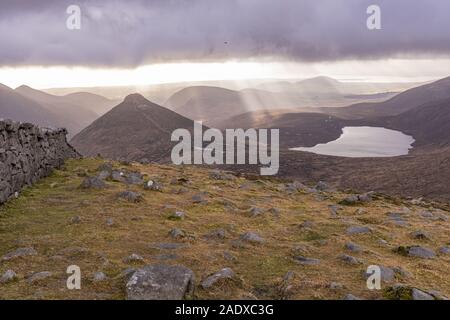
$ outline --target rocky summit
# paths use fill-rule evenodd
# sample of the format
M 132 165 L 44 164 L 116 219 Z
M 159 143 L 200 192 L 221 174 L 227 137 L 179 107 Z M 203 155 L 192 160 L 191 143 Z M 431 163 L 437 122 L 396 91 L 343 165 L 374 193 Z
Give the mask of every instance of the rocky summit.
M 68 159 L 64 165 L 0 207 L 0 299 L 249 299 L 439 299 L 447 299 L 450 295 L 450 258 L 448 254 L 450 227 L 448 205 L 437 202 L 416 201 L 373 193 L 361 200 L 361 195 L 316 186 L 312 184 L 268 178 L 261 179 L 199 167 L 115 162 L 107 163 L 100 158 Z M 67 269 L 72 264 L 81 268 L 82 291 L 66 289 Z M 382 290 L 367 290 L 368 266 L 380 266 Z M 400 216 L 404 224 L 392 223 L 392 217 Z M 148 188 L 156 182 L 162 188 Z M 113 174 L 119 172 L 120 180 Z

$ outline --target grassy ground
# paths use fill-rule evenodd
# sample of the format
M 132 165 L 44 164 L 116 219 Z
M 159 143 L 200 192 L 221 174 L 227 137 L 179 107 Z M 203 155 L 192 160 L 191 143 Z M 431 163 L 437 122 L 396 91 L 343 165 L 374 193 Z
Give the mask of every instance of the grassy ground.
M 0 284 L 0 299 L 123 299 L 125 279 L 120 275 L 125 268 L 158 263 L 183 265 L 193 270 L 199 282 L 208 275 L 226 267 L 233 268 L 238 278 L 209 290 L 196 289 L 196 299 L 222 298 L 239 299 L 243 298 L 340 299 L 349 293 L 363 298 L 382 299 L 382 291 L 369 291 L 362 273 L 368 265 L 377 264 L 389 267 L 400 267 L 410 273 L 410 277 L 398 277 L 395 281 L 426 290 L 437 290 L 446 295 L 450 296 L 450 257 L 443 255 L 427 260 L 399 255 L 392 250 L 397 246 L 418 244 L 436 251 L 441 247 L 450 244 L 450 227 L 448 221 L 425 219 L 419 213 L 430 208 L 413 205 L 406 201 L 381 198 L 361 206 L 343 206 L 335 218 L 330 214 L 329 205 L 336 204 L 347 195 L 339 192 L 314 194 L 301 193 L 289 194 L 283 191 L 279 182 L 268 180 L 246 180 L 240 177 L 229 181 L 209 179 L 209 170 L 189 167 L 132 164 L 125 169 L 139 171 L 165 184 L 164 192 L 147 191 L 141 186 L 130 186 L 117 182 L 108 182 L 108 188 L 101 190 L 84 190 L 78 187 L 83 180 L 82 171 L 92 176 L 103 161 L 98 159 L 69 160 L 64 167 L 23 192 L 19 197 L 0 207 L 0 256 L 21 247 L 35 247 L 37 255 L 0 262 L 0 274 L 11 268 L 18 274 L 18 279 L 12 283 Z M 80 266 L 82 273 L 82 290 L 68 290 L 66 286 L 66 268 L 73 264 Z M 243 232 L 254 231 L 266 239 L 264 244 L 240 246 L 236 241 Z M 411 210 L 403 227 L 386 222 L 388 212 L 401 210 L 405 205 Z M 125 190 L 139 191 L 145 197 L 141 203 L 131 203 L 116 198 L 116 193 Z M 347 235 L 345 229 L 352 225 L 366 225 L 373 229 L 372 233 L 360 235 Z M 174 250 L 163 250 L 152 248 L 151 243 L 176 242 L 187 244 L 185 248 Z M 301 266 L 291 258 L 297 254 L 320 259 L 320 265 Z M 28 275 L 41 271 L 52 271 L 51 277 L 32 284 L 25 281 Z M 288 291 L 280 291 L 280 284 L 287 271 L 293 271 L 295 276 Z M 204 235 L 218 228 L 226 229 L 226 238 L 222 240 L 205 239 Z M 181 187 L 170 183 L 172 178 L 188 178 L 192 183 L 185 186 L 187 193 L 175 193 Z M 338 256 L 345 253 L 364 261 L 358 265 L 349 265 L 339 260 Z M 347 253 L 343 245 L 350 241 L 358 244 L 365 250 L 360 253 Z M 189 236 L 180 240 L 173 240 L 168 233 L 173 228 L 183 229 Z M 253 207 L 264 209 L 277 208 L 280 212 L 276 214 L 267 211 L 260 216 L 252 217 L 249 211 Z M 126 263 L 122 260 L 133 253 L 141 255 L 146 262 L 135 264 Z M 205 191 L 208 204 L 193 204 L 191 197 Z M 412 239 L 411 232 L 421 230 L 430 234 L 431 240 Z M 110 279 L 99 283 L 92 281 L 93 273 L 103 271 Z M 168 219 L 176 211 L 184 211 L 187 217 L 181 221 Z M 331 282 L 340 282 L 343 288 L 333 290 L 328 287 Z M 300 228 L 303 221 L 312 221 L 312 228 Z M 449 216 L 448 212 L 431 208 L 432 213 Z M 81 223 L 70 223 L 73 216 L 81 217 Z M 162 255 L 174 253 L 173 259 L 162 260 Z M 224 258 L 224 251 L 233 256 L 233 260 Z M 111 226 L 106 223 L 111 217 L 114 221 Z M 363 207 L 364 213 L 356 212 Z M 116 163 L 117 168 L 124 167 Z

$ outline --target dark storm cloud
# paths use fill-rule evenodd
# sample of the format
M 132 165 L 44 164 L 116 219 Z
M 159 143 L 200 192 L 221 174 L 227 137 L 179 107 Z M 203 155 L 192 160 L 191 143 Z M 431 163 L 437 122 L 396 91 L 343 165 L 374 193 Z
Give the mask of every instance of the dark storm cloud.
M 268 0 L 111 0 L 70 0 L 27 0 L 6 1 L 0 0 L 0 65 L 49 65 L 132 66 L 147 63 L 176 60 L 216 60 L 253 57 L 302 61 L 330 61 L 344 59 L 367 59 L 406 56 L 450 55 L 450 1 L 444 0 Z M 66 7 L 71 4 L 78 4 L 82 11 L 82 28 L 78 31 L 71 31 L 66 28 Z M 382 12 L 382 30 L 371 31 L 366 28 L 366 9 L 371 4 L 380 5 Z

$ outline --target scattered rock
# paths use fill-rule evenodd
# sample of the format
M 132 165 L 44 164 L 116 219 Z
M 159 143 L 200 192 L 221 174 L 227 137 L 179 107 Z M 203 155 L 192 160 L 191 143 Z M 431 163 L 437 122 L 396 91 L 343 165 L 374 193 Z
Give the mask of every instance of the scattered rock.
M 48 271 L 44 271 L 42 272 L 38 272 L 33 274 L 27 278 L 27 282 L 31 284 L 45 279 L 53 275 L 52 274 L 52 273 Z
M 16 273 L 12 270 L 7 270 L 7 271 L 3 273 L 3 274 L 0 278 L 0 284 L 5 284 L 16 280 L 17 278 L 17 277 Z
M 125 183 L 126 181 L 125 173 L 123 171 L 113 170 L 110 177 L 112 181 L 118 182 Z
M 362 248 L 358 245 L 354 243 L 350 242 L 348 244 L 347 242 L 344 246 L 346 250 L 356 253 L 362 252 Z
M 168 219 L 171 220 L 183 220 L 186 216 L 186 214 L 184 212 L 180 211 L 176 211 L 176 212 L 169 216 Z
M 420 246 L 407 246 L 409 247 L 400 246 L 395 249 L 396 252 L 402 255 L 404 255 L 412 257 L 416 257 L 426 259 L 431 259 L 435 257 L 436 255 L 434 251 L 430 249 Z
M 114 221 L 113 218 L 108 218 L 106 221 L 106 225 L 111 227 L 112 226 L 114 225 Z
M 136 271 L 129 280 L 126 285 L 126 298 L 129 300 L 180 300 L 188 298 L 193 294 L 195 278 L 194 274 L 191 270 L 181 266 L 155 265 L 148 265 Z
M 93 276 L 93 281 L 96 282 L 100 282 L 105 281 L 109 278 L 102 272 L 96 272 Z
M 251 243 L 258 244 L 264 243 L 264 239 L 256 233 L 252 232 L 247 232 L 243 234 L 242 234 L 240 238 L 243 241 Z
M 4 261 L 12 260 L 13 259 L 28 256 L 32 256 L 37 255 L 37 253 L 35 249 L 31 247 L 26 247 L 24 248 L 19 248 L 14 251 L 10 252 L 3 256 L 1 260 Z
M 78 216 L 73 216 L 70 220 L 70 224 L 77 224 L 81 223 L 81 217 L 77 215 Z
M 439 248 L 439 253 L 442 255 L 449 255 L 450 253 L 450 248 L 448 247 L 444 247 L 446 246 Z
M 97 175 L 97 178 L 103 180 L 110 179 L 111 177 L 111 173 L 112 175 L 111 171 L 102 170 L 104 171 L 100 171 Z
M 154 243 L 149 245 L 150 248 L 164 250 L 174 250 L 184 248 L 185 248 L 189 245 L 178 243 Z
M 177 228 L 175 228 L 169 231 L 169 235 L 174 239 L 180 239 L 186 237 L 186 235 L 185 231 L 182 230 Z
M 216 180 L 234 180 L 235 178 L 235 176 L 231 174 L 218 170 L 212 170 L 209 175 L 210 178 Z
M 338 256 L 338 259 L 348 264 L 357 265 L 357 264 L 361 264 L 362 262 L 358 260 L 358 259 L 352 256 L 344 254 Z
M 277 289 L 277 291 L 279 299 L 283 300 L 288 299 L 291 293 L 294 286 L 293 282 L 296 276 L 295 272 L 291 271 L 288 271 L 283 277 L 282 281 L 278 284 Z
M 336 205 L 329 205 L 328 207 L 332 216 L 336 216 L 338 215 L 338 211 L 342 208 L 340 206 Z
M 345 287 L 342 283 L 336 282 L 332 282 L 327 286 L 332 290 L 341 290 L 345 288 Z
M 314 224 L 312 221 L 305 221 L 298 226 L 301 228 L 313 228 Z
M 250 213 L 251 217 L 256 217 L 264 214 L 264 210 L 260 208 L 254 207 L 250 209 Z
M 395 273 L 394 269 L 387 267 L 383 266 L 379 266 L 380 268 L 381 281 L 385 282 L 386 283 L 392 282 L 395 278 Z M 363 273 L 364 278 L 368 279 L 367 278 L 372 275 L 369 273 L 367 273 L 367 270 L 364 270 Z
M 384 290 L 383 294 L 387 299 L 396 300 L 434 300 L 434 297 L 426 292 L 416 288 L 405 285 L 400 284 L 396 284 L 396 285 L 389 287 Z
M 316 184 L 315 188 L 316 190 L 323 191 L 329 191 L 333 190 L 326 182 L 320 181 Z
M 191 199 L 194 204 L 206 204 L 208 202 L 205 198 L 204 194 L 197 194 L 193 196 L 192 197 Z
M 267 211 L 270 211 L 268 212 L 275 216 L 278 217 L 280 215 L 281 211 L 280 209 L 272 207 L 273 208 L 271 208 Z
M 139 263 L 144 261 L 144 258 L 141 256 L 135 253 L 134 253 L 129 256 L 123 259 L 125 260 L 122 260 L 126 263 Z
M 339 204 L 346 205 L 354 205 L 362 203 L 364 203 L 372 201 L 372 193 L 363 193 L 365 194 L 353 195 L 349 196 L 341 201 L 340 200 Z
M 163 186 L 162 184 L 158 182 L 153 180 L 150 180 L 144 183 L 144 188 L 145 190 L 149 190 L 153 191 L 162 192 L 163 190 Z
M 320 263 L 320 260 L 318 259 L 305 257 L 303 256 L 295 256 L 294 259 L 294 261 L 302 265 L 316 265 Z
M 218 284 L 218 283 L 222 283 L 225 280 L 229 280 L 235 277 L 235 274 L 232 269 L 228 268 L 225 268 L 209 276 L 204 280 L 202 281 L 201 286 L 204 289 L 208 289 Z
M 219 229 L 215 229 L 213 230 L 209 233 L 205 235 L 205 238 L 209 239 L 213 239 L 222 240 L 226 238 L 226 232 L 224 229 L 220 228 Z
M 236 259 L 237 258 L 233 256 L 230 252 L 226 251 L 224 251 L 223 254 L 224 259 L 228 261 L 235 261 Z
M 139 193 L 131 191 L 123 191 L 117 194 L 118 198 L 121 198 L 127 201 L 135 203 L 142 201 L 143 199 L 142 195 Z
M 104 189 L 106 186 L 105 182 L 101 179 L 99 177 L 93 176 L 91 177 L 86 177 L 83 181 L 80 186 L 80 188 L 85 189 Z
M 363 300 L 362 298 L 355 296 L 352 294 L 348 294 L 342 299 L 345 300 Z
M 126 179 L 125 179 L 127 184 L 137 185 L 141 185 L 143 182 L 143 175 L 139 172 L 130 172 L 126 174 Z
M 372 232 L 370 231 L 372 230 L 368 227 L 362 226 L 351 226 L 346 229 L 346 233 L 350 235 L 357 234 L 364 234 Z
M 430 237 L 426 232 L 419 230 L 414 232 L 411 235 L 412 238 L 420 240 L 430 240 Z

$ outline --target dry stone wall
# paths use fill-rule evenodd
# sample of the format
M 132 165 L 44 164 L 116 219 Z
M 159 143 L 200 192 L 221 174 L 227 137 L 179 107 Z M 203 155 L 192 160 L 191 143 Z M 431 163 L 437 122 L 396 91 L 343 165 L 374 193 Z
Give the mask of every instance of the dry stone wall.
M 5 120 L 0 120 L 0 204 L 19 193 L 23 187 L 34 183 L 41 178 L 50 174 L 53 169 L 61 166 L 66 159 L 79 156 L 75 149 L 68 144 L 66 138 L 67 131 L 64 129 L 56 129 L 42 128 L 29 123 L 22 123 Z

